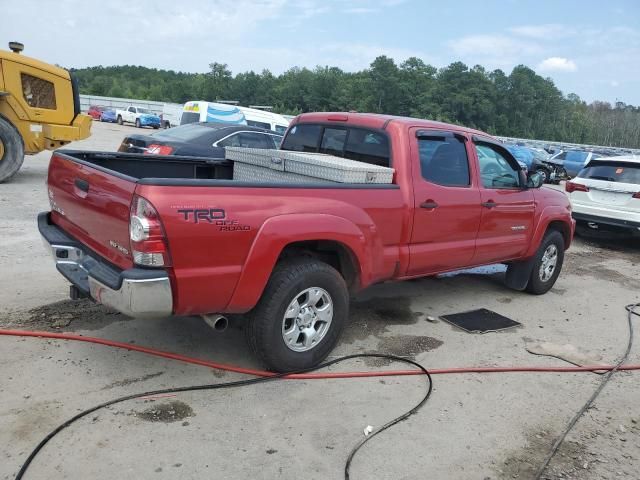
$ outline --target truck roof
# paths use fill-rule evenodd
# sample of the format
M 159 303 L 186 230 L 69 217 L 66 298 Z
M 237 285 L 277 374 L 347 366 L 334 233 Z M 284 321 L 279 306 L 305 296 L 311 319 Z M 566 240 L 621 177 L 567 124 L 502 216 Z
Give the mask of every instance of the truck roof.
M 292 124 L 301 123 L 324 122 L 337 123 L 354 124 L 371 128 L 384 129 L 390 122 L 399 123 L 410 127 L 439 128 L 490 137 L 490 135 L 481 131 L 457 125 L 441 122 L 408 117 L 371 113 L 343 112 L 314 112 L 298 115 L 292 122 Z

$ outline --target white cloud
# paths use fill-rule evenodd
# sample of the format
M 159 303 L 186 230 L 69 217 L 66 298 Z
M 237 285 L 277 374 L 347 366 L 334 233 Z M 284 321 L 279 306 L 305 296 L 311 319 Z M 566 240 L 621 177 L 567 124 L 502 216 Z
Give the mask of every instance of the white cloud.
M 614 88 L 619 86 L 619 82 L 616 80 L 612 80 L 610 83 L 611 86 L 614 87 Z
M 458 54 L 464 56 L 470 55 L 475 56 L 508 57 L 516 55 L 526 55 L 535 54 L 540 52 L 540 47 L 535 43 L 524 41 L 505 35 L 499 35 L 484 34 L 480 35 L 471 35 L 449 42 L 449 46 Z
M 544 60 L 538 64 L 538 70 L 542 71 L 551 72 L 573 72 L 577 70 L 577 66 L 574 61 L 566 58 L 560 57 L 549 57 Z
M 520 36 L 543 40 L 553 40 L 564 37 L 570 36 L 576 33 L 574 28 L 559 24 L 542 24 L 538 25 L 523 25 L 509 28 L 509 31 Z

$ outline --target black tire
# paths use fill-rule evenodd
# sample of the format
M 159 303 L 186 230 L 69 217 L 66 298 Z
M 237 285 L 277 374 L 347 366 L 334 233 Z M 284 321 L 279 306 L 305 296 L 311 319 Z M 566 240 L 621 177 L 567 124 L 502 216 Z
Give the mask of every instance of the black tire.
M 159 125 L 155 125 L 154 124 L 153 129 L 159 129 Z
M 557 231 L 553 230 L 546 233 L 538 249 L 529 281 L 525 290 L 530 293 L 538 295 L 544 294 L 552 288 L 556 281 L 561 271 L 564 258 L 565 244 L 563 235 Z M 557 256 L 557 259 L 552 273 L 548 278 L 544 279 L 541 270 L 544 262 L 543 258 L 545 254 L 554 245 Z
M 119 114 L 117 118 L 117 122 L 119 125 L 123 125 L 123 121 L 121 116 Z
M 0 183 L 7 181 L 15 175 L 20 169 L 24 160 L 24 143 L 18 131 L 9 121 L 0 116 Z
M 170 128 L 170 122 L 166 121 L 163 124 L 163 128 L 166 129 Z
M 135 121 L 135 125 L 137 128 L 141 128 L 141 123 L 139 119 L 136 119 Z
M 550 183 L 550 172 L 547 168 L 543 167 L 541 167 L 536 170 L 536 173 L 538 173 L 542 175 L 543 179 L 543 184 Z
M 310 257 L 280 261 L 276 266 L 258 304 L 248 315 L 245 331 L 247 343 L 253 352 L 269 369 L 279 372 L 295 371 L 312 367 L 320 363 L 329 354 L 336 344 L 347 321 L 349 308 L 349 296 L 346 284 L 339 272 L 329 265 Z M 304 289 L 318 287 L 327 293 L 332 304 L 333 316 L 323 337 L 307 351 L 293 351 L 285 342 L 282 331 L 285 320 L 285 311 Z

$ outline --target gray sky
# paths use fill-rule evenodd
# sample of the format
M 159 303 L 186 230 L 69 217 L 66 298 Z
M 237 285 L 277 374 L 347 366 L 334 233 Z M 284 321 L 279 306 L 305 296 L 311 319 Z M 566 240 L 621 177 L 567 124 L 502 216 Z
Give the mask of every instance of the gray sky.
M 393 57 L 398 63 L 414 55 L 439 68 L 459 59 L 470 66 L 480 64 L 489 69 L 500 68 L 508 72 L 517 64 L 526 64 L 542 75 L 551 77 L 565 94 L 573 92 L 590 101 L 596 99 L 640 105 L 640 5 L 637 0 L 563 0 L 502 0 L 439 2 L 423 0 L 106 0 L 101 2 L 86 0 L 24 0 L 9 2 L 5 0 L 0 19 L 0 43 L 17 40 L 26 44 L 25 54 L 67 67 L 128 64 L 203 73 L 211 62 L 227 63 L 233 72 L 268 69 L 277 74 L 293 66 L 331 65 L 351 71 L 366 68 L 376 56 L 383 54 Z

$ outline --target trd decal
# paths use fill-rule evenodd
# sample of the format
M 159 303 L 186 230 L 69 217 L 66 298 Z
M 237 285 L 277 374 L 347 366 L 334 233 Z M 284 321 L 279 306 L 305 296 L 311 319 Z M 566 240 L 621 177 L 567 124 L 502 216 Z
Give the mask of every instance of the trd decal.
M 218 209 L 215 208 L 211 209 L 178 209 L 177 212 L 183 214 L 184 220 L 188 221 L 192 221 L 197 224 L 203 221 L 210 223 L 212 223 L 217 220 L 225 219 L 226 215 L 224 209 Z
M 183 215 L 183 219 L 188 222 L 192 222 L 196 224 L 203 223 L 213 224 L 218 227 L 219 231 L 229 232 L 238 231 L 247 231 L 251 230 L 251 227 L 247 225 L 241 225 L 238 220 L 232 219 L 227 219 L 225 210 L 216 208 L 181 208 L 176 211 Z

